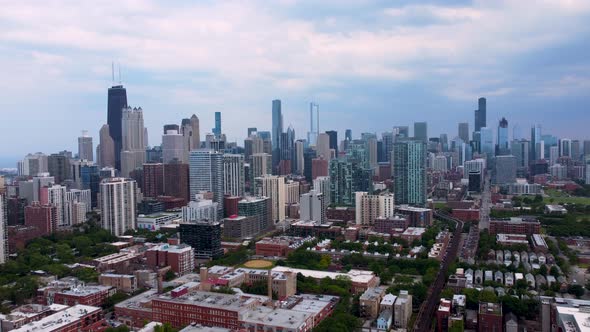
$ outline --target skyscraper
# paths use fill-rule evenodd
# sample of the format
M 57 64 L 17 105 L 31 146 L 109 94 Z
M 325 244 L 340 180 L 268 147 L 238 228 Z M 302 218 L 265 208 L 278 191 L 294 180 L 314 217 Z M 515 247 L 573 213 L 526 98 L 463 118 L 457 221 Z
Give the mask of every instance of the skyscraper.
M 152 197 L 154 198 L 164 194 L 164 165 L 161 163 L 147 163 L 143 165 L 143 185 L 142 190 L 144 197 Z
M 108 97 L 107 122 L 110 136 L 114 143 L 114 148 L 115 166 L 117 169 L 121 169 L 121 156 L 120 158 L 123 143 L 122 122 L 122 115 L 123 109 L 128 108 L 126 90 L 122 85 L 117 85 L 108 89 Z
M 352 130 L 350 129 L 346 129 L 345 134 L 345 140 L 350 141 L 352 141 Z
M 354 192 L 359 191 L 363 191 L 372 192 L 372 171 L 364 167 L 360 161 L 351 156 L 347 157 L 334 159 L 329 163 L 330 195 L 331 204 L 339 206 L 355 206 L 355 197 Z
M 144 138 L 144 127 L 143 112 L 141 107 L 135 108 L 128 107 L 122 110 L 122 123 L 121 121 L 122 131 L 121 172 L 122 177 L 128 177 L 133 170 L 141 169 L 145 161 L 146 156 Z
M 200 149 L 200 128 L 199 119 L 194 113 L 190 119 L 182 119 L 182 126 L 181 130 L 185 141 L 187 153 L 187 158 L 189 152 L 196 149 Z
M 100 203 L 101 219 L 103 228 L 109 230 L 114 236 L 121 236 L 128 230 L 136 230 L 136 204 L 137 186 L 135 181 L 131 179 L 119 178 L 109 178 L 103 180 L 100 184 Z
M 244 195 L 245 182 L 244 169 L 244 159 L 243 155 L 239 154 L 223 154 L 223 163 L 224 189 L 223 193 L 235 196 L 243 197 Z
M 82 136 L 78 137 L 78 159 L 93 161 L 93 151 L 94 153 L 93 146 L 92 137 L 88 136 L 88 131 L 84 130 L 83 132 L 82 130 Z
M 497 149 L 496 154 L 499 155 L 507 155 L 509 152 L 509 147 L 510 149 L 508 138 L 508 121 L 503 117 L 500 121 L 499 123 L 497 137 Z
M 392 167 L 394 182 L 394 191 L 396 204 L 407 204 L 423 206 L 426 202 L 426 144 L 421 141 L 412 140 L 406 141 L 395 142 L 393 150 Z
M 323 157 L 324 159 L 329 161 L 331 159 L 330 142 L 330 138 L 328 134 L 324 133 L 320 133 L 317 137 L 316 152 L 317 150 L 318 157 Z
M 426 142 L 428 141 L 427 124 L 426 122 L 415 122 L 414 125 L 414 138 L 421 141 Z
M 182 163 L 175 161 L 171 161 L 173 162 L 164 165 L 164 180 L 163 184 L 164 190 L 164 195 L 184 199 L 185 203 L 190 201 L 189 192 L 189 165 L 186 163 Z
M 281 176 L 268 175 L 256 178 L 255 179 L 256 194 L 259 196 L 269 197 L 271 199 L 272 209 L 272 218 L 275 223 L 285 220 L 285 202 L 286 198 L 285 183 L 285 178 Z
M 180 134 L 177 129 L 167 129 L 162 137 L 162 157 L 163 163 L 169 163 L 174 160 L 178 160 L 179 162 L 186 163 L 188 158 L 187 151 L 185 144 L 189 144 L 187 138 Z
M 209 149 L 201 149 L 191 151 L 189 159 L 189 177 L 191 201 L 200 192 L 213 192 L 213 201 L 218 203 L 218 208 L 220 212 L 223 211 L 223 154 Z
M 561 157 L 565 156 L 570 157 L 572 157 L 572 140 L 568 138 L 564 138 L 559 140 L 559 156 Z
M 70 175 L 70 161 L 64 155 L 58 154 L 51 154 L 48 158 L 48 170 L 50 175 L 54 177 L 55 183 L 60 184 L 65 180 L 70 178 L 69 173 Z
M 537 151 L 537 146 L 541 141 L 541 129 L 540 125 L 534 125 L 531 129 L 530 150 L 530 157 L 531 161 L 532 161 L 545 158 L 543 157 L 545 156 L 540 156 L 538 150 Z
M 251 179 L 262 176 L 267 175 L 272 175 L 272 159 L 270 155 L 266 153 L 256 153 L 251 156 L 251 163 L 250 167 L 251 169 Z
M 308 141 L 309 145 L 314 146 L 316 145 L 317 141 L 317 137 L 319 133 L 319 105 L 315 103 L 311 102 L 310 105 L 310 130 L 308 133 Z
M 325 196 L 317 190 L 312 190 L 300 196 L 300 220 L 310 220 L 322 223 L 325 223 L 327 219 L 326 216 L 326 209 L 328 202 L 326 202 Z
M 475 112 L 475 131 L 479 132 L 482 128 L 487 126 L 487 112 L 486 99 L 482 97 L 478 99 L 478 108 Z
M 223 249 L 221 246 L 222 231 L 220 222 L 202 221 L 195 221 L 197 222 L 184 223 L 180 223 L 179 228 L 179 233 L 181 242 L 190 245 L 194 250 L 195 258 L 202 259 L 208 259 L 217 258 L 223 255 Z
M 281 100 L 273 100 L 272 103 L 272 168 L 274 173 L 277 168 L 278 164 L 281 159 L 281 136 L 283 132 L 283 119 L 281 105 Z
M 494 155 L 494 150 L 493 133 L 492 128 L 484 127 L 483 126 L 480 130 L 480 153 L 485 154 L 490 158 Z
M 338 157 L 338 144 L 337 131 L 332 130 L 324 132 L 329 136 L 329 146 L 331 150 L 332 148 L 335 152 L 336 157 Z
M 295 168 L 297 174 L 302 175 L 304 174 L 304 141 L 298 139 L 295 143 L 295 158 L 294 162 Z
M 509 155 L 503 155 L 495 157 L 494 179 L 493 179 L 495 184 L 504 185 L 508 185 L 516 182 L 517 168 L 517 160 L 515 156 Z
M 530 146 L 530 141 L 522 139 L 524 140 L 513 140 L 511 144 L 511 152 L 516 158 L 517 168 L 525 168 L 529 166 L 530 160 L 529 155 L 530 149 L 529 144 Z
M 110 135 L 109 125 L 106 124 L 101 127 L 99 134 L 100 138 L 100 154 L 99 158 L 101 167 L 115 167 L 116 163 L 115 156 L 115 145 L 114 141 Z
M 216 138 L 220 138 L 222 133 L 221 122 L 221 112 L 215 112 L 215 126 L 212 131 Z
M 458 135 L 464 143 L 468 143 L 469 141 L 469 123 L 465 122 L 463 123 L 459 123 L 458 126 Z

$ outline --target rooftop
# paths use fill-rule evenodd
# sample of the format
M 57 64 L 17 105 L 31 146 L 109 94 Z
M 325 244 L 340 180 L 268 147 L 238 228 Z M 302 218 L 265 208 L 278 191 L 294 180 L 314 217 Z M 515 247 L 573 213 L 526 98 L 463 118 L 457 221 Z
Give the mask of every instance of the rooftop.
M 282 309 L 273 309 L 262 306 L 248 312 L 242 320 L 246 323 L 257 324 L 264 324 L 267 326 L 271 326 L 289 328 L 303 327 L 306 323 L 306 320 L 312 315 L 309 313 L 298 311 Z
M 32 322 L 12 331 L 17 332 L 26 332 L 33 331 L 37 332 L 50 331 L 58 331 L 62 328 L 88 314 L 101 311 L 102 309 L 97 307 L 82 305 L 76 305 L 69 308 L 44 318 L 38 321 Z
M 349 277 L 353 283 L 367 283 L 371 281 L 375 276 L 374 272 L 370 271 L 358 270 L 351 270 L 347 273 L 343 273 L 313 270 L 299 269 L 281 266 L 277 266 L 272 269 L 273 272 L 287 272 L 300 273 L 307 277 L 311 277 L 317 279 L 322 279 L 327 277 L 332 279 L 336 279 L 338 277 Z

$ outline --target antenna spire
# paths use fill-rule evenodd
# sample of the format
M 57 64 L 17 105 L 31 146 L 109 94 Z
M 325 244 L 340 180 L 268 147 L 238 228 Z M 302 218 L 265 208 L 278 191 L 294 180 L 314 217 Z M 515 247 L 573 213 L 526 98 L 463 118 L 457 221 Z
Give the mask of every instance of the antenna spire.
M 112 63 L 112 82 L 114 85 L 115 80 L 114 71 L 114 60 Z
M 121 77 L 121 68 L 119 63 L 119 69 L 118 67 L 119 73 L 119 84 L 123 83 L 122 82 Z

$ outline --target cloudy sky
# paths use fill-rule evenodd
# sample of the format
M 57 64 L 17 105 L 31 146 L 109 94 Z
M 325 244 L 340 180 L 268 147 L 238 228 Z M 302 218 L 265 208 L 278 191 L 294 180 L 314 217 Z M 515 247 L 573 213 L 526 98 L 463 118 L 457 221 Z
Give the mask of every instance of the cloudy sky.
M 411 125 L 415 121 L 428 121 L 430 137 L 445 132 L 454 138 L 459 121 L 469 121 L 472 129 L 477 96 L 488 97 L 488 125 L 495 126 L 502 115 L 524 132 L 534 123 L 541 123 L 544 132 L 579 139 L 589 137 L 590 107 L 590 0 L 542 1 L 403 1 L 337 0 L 225 1 L 82 1 L 48 0 L 44 1 L 0 1 L 0 113 L 0 167 L 14 167 L 14 161 L 30 151 L 54 152 L 65 149 L 76 151 L 76 138 L 84 128 L 98 140 L 98 129 L 106 120 L 106 97 L 111 81 L 111 62 L 120 63 L 130 105 L 143 107 L 151 145 L 159 144 L 162 124 L 176 123 L 194 113 L 201 119 L 201 133 L 211 131 L 214 111 L 222 111 L 223 130 L 231 141 L 242 141 L 249 126 L 270 131 L 271 99 L 282 98 L 285 125 L 292 124 L 300 138 L 307 132 L 309 101 L 320 103 L 321 130 L 337 129 L 342 137 L 345 128 L 352 128 L 355 136 L 363 132 L 383 133 L 396 125 Z

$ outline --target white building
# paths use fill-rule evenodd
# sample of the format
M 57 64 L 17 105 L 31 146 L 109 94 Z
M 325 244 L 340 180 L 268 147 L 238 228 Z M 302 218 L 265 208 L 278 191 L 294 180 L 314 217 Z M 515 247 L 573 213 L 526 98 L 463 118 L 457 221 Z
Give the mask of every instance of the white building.
M 316 221 L 324 224 L 327 220 L 326 215 L 327 200 L 323 194 L 314 189 L 309 192 L 305 194 L 301 195 L 300 202 L 300 220 L 309 220 Z
M 370 195 L 366 192 L 355 192 L 356 216 L 356 224 L 367 225 L 373 224 L 375 219 L 379 217 L 387 218 L 394 215 L 395 210 L 394 195 L 390 193 L 379 195 Z
M 196 197 L 195 195 L 202 192 L 209 192 L 213 193 L 213 201 L 217 203 L 219 212 L 223 210 L 223 178 L 223 154 L 210 149 L 201 149 L 197 150 L 191 151 L 189 158 L 189 177 L 190 197 Z
M 245 188 L 244 161 L 244 156 L 241 154 L 224 154 L 223 157 L 224 190 L 224 194 L 229 194 L 235 196 L 243 197 Z
M 258 196 L 263 196 L 271 198 L 272 206 L 272 221 L 279 222 L 285 220 L 285 177 L 281 176 L 268 175 L 255 178 L 256 188 L 256 192 Z
M 330 148 L 329 135 L 325 133 L 319 133 L 317 139 L 317 146 L 316 144 L 317 158 L 322 157 L 326 160 L 330 161 L 331 157 L 331 153 Z
M 549 171 L 554 181 L 555 180 L 562 180 L 567 179 L 567 167 L 558 163 L 555 164 L 549 167 Z
M 42 188 L 43 195 L 42 193 L 43 199 L 39 200 L 44 204 L 47 203 L 56 206 L 56 217 L 57 227 L 60 228 L 66 227 L 70 225 L 69 215 L 66 211 L 66 187 L 59 185 L 51 185 L 53 186 Z
M 119 236 L 124 234 L 128 229 L 136 230 L 136 205 L 137 185 L 135 181 L 131 179 L 121 178 L 109 178 L 104 180 L 99 184 L 100 192 L 100 202 L 99 206 L 101 213 L 101 217 L 103 228 L 107 229 L 114 235 Z
M 313 180 L 313 189 L 323 194 L 328 205 L 331 200 L 330 193 L 330 177 L 328 176 L 320 176 Z
M 93 138 L 88 135 L 88 131 L 84 130 L 83 132 L 82 130 L 82 136 L 78 137 L 78 159 L 93 161 L 93 152 L 94 154 L 93 147 L 93 143 L 92 139 Z
M 437 155 L 439 156 L 435 156 L 432 161 L 432 166 L 433 170 L 438 171 L 445 172 L 448 170 L 447 163 L 447 158 L 443 155 Z
M 162 135 L 162 159 L 163 163 L 169 163 L 176 159 L 177 160 L 183 163 L 187 163 L 186 147 L 185 146 L 187 143 L 186 139 L 175 129 L 168 129 L 165 134 Z
M 219 221 L 218 214 L 218 203 L 214 202 L 210 200 L 203 199 L 202 195 L 197 194 L 194 201 L 190 201 L 187 206 L 182 208 L 182 222 L 195 222 L 203 220 L 208 220 L 214 222 Z
M 295 182 L 295 181 L 290 180 L 285 183 L 285 204 L 294 204 L 299 203 L 300 199 L 300 197 L 299 182 Z

